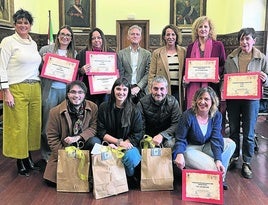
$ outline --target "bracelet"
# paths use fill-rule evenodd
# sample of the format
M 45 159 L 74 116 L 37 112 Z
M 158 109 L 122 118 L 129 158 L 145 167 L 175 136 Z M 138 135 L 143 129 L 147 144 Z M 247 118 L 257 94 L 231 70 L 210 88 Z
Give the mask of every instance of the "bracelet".
M 122 139 L 118 139 L 116 145 L 119 146 L 120 146 L 120 143 L 124 140 Z

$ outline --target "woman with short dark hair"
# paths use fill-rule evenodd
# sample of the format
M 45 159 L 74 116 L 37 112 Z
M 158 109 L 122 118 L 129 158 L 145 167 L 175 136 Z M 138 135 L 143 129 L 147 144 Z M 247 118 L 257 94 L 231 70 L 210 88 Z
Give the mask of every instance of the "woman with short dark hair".
M 1 43 L 0 48 L 0 68 L 1 84 L 0 86 L 4 93 L 3 116 L 3 152 L 4 156 L 17 159 L 17 163 L 18 173 L 22 175 L 29 176 L 29 170 L 37 170 L 41 169 L 34 164 L 31 158 L 30 151 L 40 150 L 41 122 L 41 91 L 39 73 L 39 66 L 41 62 L 41 58 L 38 52 L 36 43 L 29 34 L 33 23 L 33 17 L 27 10 L 20 9 L 13 15 L 13 19 L 15 30 L 15 34 L 4 38 Z

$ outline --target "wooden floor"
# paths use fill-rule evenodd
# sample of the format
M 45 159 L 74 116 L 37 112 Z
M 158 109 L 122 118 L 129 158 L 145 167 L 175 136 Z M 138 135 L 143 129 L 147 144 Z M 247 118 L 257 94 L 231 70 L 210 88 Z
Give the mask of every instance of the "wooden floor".
M 157 205 L 177 205 L 181 204 L 188 205 L 201 203 L 182 201 L 181 186 L 180 177 L 175 177 L 177 178 L 174 191 L 141 192 L 140 190 L 131 190 L 126 193 L 111 197 L 97 200 L 94 199 L 92 192 L 88 193 L 58 193 L 55 188 L 47 187 L 42 180 L 42 173 L 36 171 L 31 173 L 30 177 L 21 176 L 17 174 L 16 164 L 16 160 L 4 157 L 2 154 L 2 139 L 1 141 L 0 168 L 0 204 L 7 205 L 48 205 L 53 204 L 76 205 L 80 204 L 103 205 L 148 205 L 152 204 Z M 241 166 L 238 169 L 228 172 L 227 181 L 230 187 L 228 191 L 224 191 L 224 204 L 231 205 L 246 204 L 255 205 L 264 205 L 268 204 L 268 140 L 259 137 L 259 151 L 256 153 L 252 162 L 252 166 L 254 173 L 253 179 L 245 179 L 240 176 Z M 264 136 L 268 136 L 268 123 L 264 117 L 259 117 L 256 132 Z M 38 160 L 40 156 L 39 152 L 34 152 L 34 160 Z

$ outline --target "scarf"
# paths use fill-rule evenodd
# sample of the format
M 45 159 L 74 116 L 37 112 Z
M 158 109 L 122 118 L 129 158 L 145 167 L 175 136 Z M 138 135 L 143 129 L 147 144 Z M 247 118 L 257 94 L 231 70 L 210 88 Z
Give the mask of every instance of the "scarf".
M 85 102 L 82 103 L 78 110 L 75 107 L 68 99 L 67 102 L 67 108 L 72 120 L 73 124 L 73 135 L 77 135 L 81 133 L 82 131 L 83 119 L 85 111 Z
M 211 57 L 212 47 L 212 39 L 207 39 L 205 43 L 204 55 L 202 56 L 200 52 L 199 40 L 198 39 L 196 40 L 195 41 L 192 48 L 190 57 L 193 58 L 201 58 L 201 57 L 205 58 L 209 58 Z M 207 87 L 209 83 L 205 82 L 191 82 L 188 86 L 186 93 L 187 99 L 187 109 L 191 108 L 192 104 L 192 99 L 194 95 L 195 92 L 201 87 Z

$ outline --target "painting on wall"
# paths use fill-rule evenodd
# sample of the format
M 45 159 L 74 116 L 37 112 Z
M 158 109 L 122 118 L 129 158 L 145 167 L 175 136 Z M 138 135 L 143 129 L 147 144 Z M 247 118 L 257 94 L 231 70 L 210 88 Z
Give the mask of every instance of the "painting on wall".
M 14 0 L 0 0 L 0 25 L 3 26 L 12 27 L 13 25 L 13 21 L 12 17 L 14 12 Z
M 71 26 L 74 31 L 77 30 L 82 30 L 80 31 L 89 30 L 95 26 L 95 0 L 59 0 L 59 18 L 60 26 L 67 25 Z
M 170 23 L 173 24 L 177 25 L 181 29 L 185 28 L 190 29 L 194 21 L 199 17 L 206 14 L 206 0 L 170 0 Z

